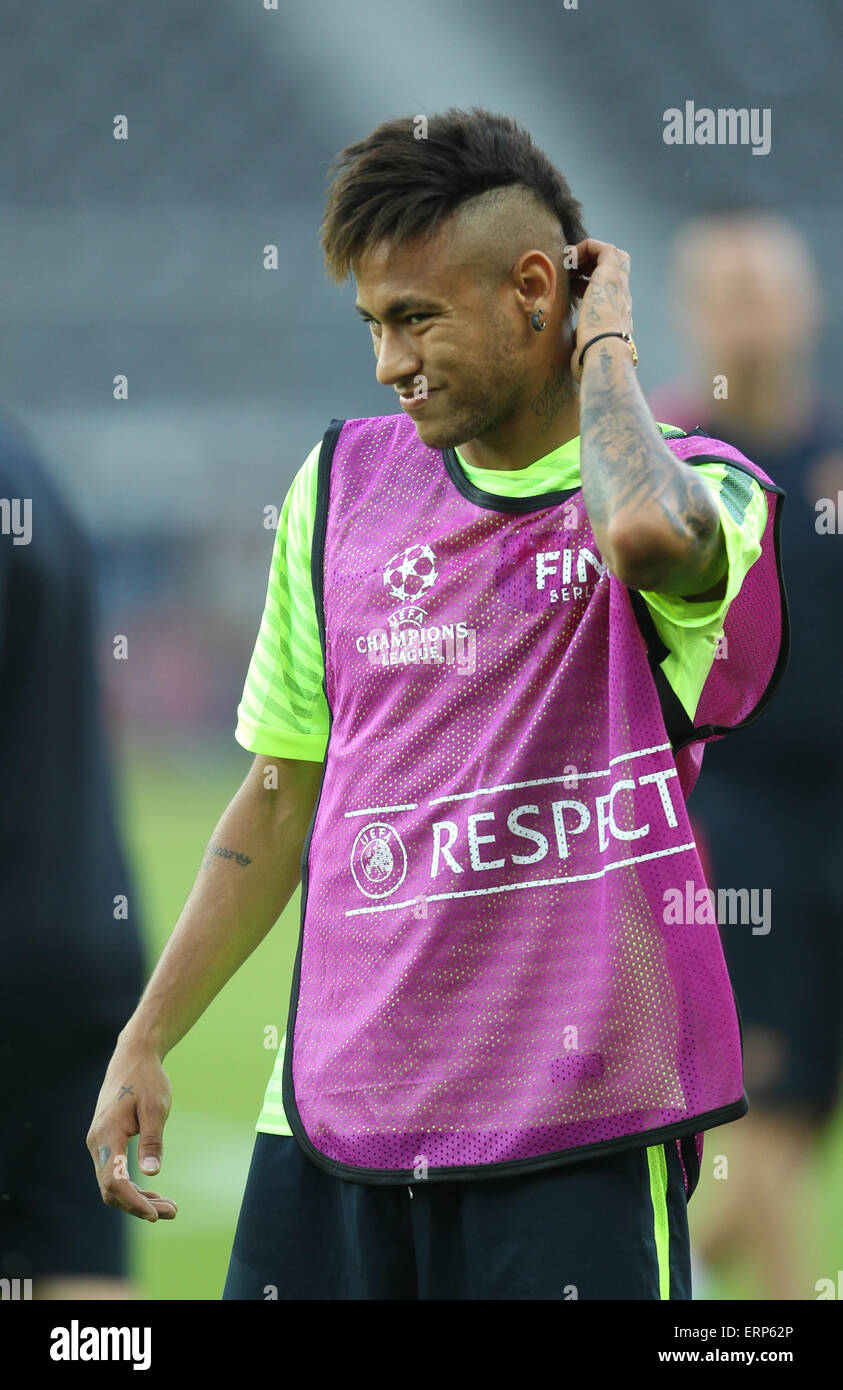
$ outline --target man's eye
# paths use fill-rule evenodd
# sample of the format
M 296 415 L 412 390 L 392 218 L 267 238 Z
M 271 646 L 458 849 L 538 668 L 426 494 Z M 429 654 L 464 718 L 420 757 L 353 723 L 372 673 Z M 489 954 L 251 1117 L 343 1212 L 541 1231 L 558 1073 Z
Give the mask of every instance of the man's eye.
M 422 321 L 430 318 L 432 315 L 428 313 L 418 313 L 405 315 L 405 322 L 409 323 L 415 320 Z M 361 318 L 361 322 L 375 331 L 379 330 L 380 326 L 379 322 L 371 318 Z

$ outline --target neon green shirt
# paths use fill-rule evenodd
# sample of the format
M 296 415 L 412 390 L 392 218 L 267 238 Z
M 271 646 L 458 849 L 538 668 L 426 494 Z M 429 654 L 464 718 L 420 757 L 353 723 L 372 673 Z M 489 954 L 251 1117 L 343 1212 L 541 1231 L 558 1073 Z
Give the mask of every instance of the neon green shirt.
M 316 505 L 317 470 L 321 439 L 294 478 L 281 510 L 273 549 L 264 611 L 238 711 L 235 738 L 246 750 L 273 757 L 324 760 L 328 740 L 329 714 L 322 684 L 324 669 L 311 581 L 310 560 Z M 727 586 L 723 599 L 691 603 L 680 596 L 643 592 L 657 629 L 670 652 L 661 667 L 692 720 L 716 651 L 727 609 L 739 591 L 745 575 L 760 554 L 768 508 L 762 487 L 745 473 L 724 462 L 700 464 L 695 470 L 713 490 L 723 527 L 728 561 Z M 455 451 L 468 480 L 484 490 L 508 497 L 533 495 L 579 487 L 580 437 L 575 437 L 527 467 L 509 472 L 472 467 Z M 291 1135 L 282 1107 L 282 1076 L 285 1042 L 282 1038 L 256 1127 L 257 1131 Z

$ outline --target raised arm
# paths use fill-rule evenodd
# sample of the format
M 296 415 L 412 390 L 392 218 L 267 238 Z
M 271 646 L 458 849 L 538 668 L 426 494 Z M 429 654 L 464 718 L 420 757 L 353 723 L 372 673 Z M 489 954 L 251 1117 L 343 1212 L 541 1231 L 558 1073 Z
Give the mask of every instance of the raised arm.
M 580 387 L 581 480 L 584 502 L 596 540 L 611 572 L 631 588 L 678 594 L 698 600 L 719 598 L 725 591 L 727 558 L 718 511 L 711 492 L 691 466 L 676 459 L 661 437 L 638 383 L 629 344 L 611 335 L 591 344 L 583 357 Z M 629 255 L 613 246 L 589 239 L 577 246 L 579 275 L 591 277 L 578 283 L 583 290 L 572 367 L 575 376 L 579 373 L 579 358 L 588 343 L 602 333 L 633 332 L 629 288 Z

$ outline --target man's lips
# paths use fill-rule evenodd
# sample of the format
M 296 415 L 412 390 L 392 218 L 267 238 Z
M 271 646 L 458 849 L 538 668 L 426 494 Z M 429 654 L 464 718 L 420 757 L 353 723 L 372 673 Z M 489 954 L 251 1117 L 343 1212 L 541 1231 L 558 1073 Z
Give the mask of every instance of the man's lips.
M 403 410 L 413 413 L 426 405 L 431 396 L 437 392 L 440 388 L 428 388 L 426 394 L 415 395 L 413 391 L 404 394 L 399 392 L 399 400 Z

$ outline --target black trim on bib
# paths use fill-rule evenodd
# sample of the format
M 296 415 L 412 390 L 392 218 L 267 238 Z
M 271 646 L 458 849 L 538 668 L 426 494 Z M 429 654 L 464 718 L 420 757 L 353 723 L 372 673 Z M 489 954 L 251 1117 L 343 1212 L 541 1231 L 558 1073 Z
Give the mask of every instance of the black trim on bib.
M 504 513 L 523 514 L 539 511 L 564 502 L 581 490 L 579 485 L 568 489 L 518 497 L 506 497 L 480 489 L 463 472 L 453 448 L 441 450 L 446 471 L 459 492 L 470 502 L 487 509 Z
M 323 438 L 318 461 L 316 502 L 311 550 L 311 576 L 323 663 L 323 688 L 329 715 L 329 728 L 320 786 L 303 846 L 300 866 L 301 886 L 301 902 L 299 936 L 292 978 L 282 1081 L 282 1101 L 285 1115 L 295 1138 L 306 1154 L 318 1163 L 321 1157 L 309 1141 L 296 1105 L 292 1077 L 295 1023 L 299 993 L 305 917 L 309 880 L 309 856 L 315 824 L 323 793 L 333 722 L 333 712 L 327 696 L 327 661 L 324 610 L 324 554 L 327 525 L 331 466 L 336 444 L 345 421 L 333 418 Z
M 324 593 L 324 552 L 327 524 L 331 464 L 336 444 L 346 420 L 332 419 L 323 439 L 318 462 L 316 500 L 313 537 L 311 548 L 311 574 L 320 639 L 325 658 L 325 631 L 323 597 Z
M 700 1163 L 696 1143 L 696 1135 L 690 1134 L 682 1137 L 680 1141 L 680 1150 L 687 1181 L 686 1198 L 689 1202 L 698 1184 L 700 1173 Z

